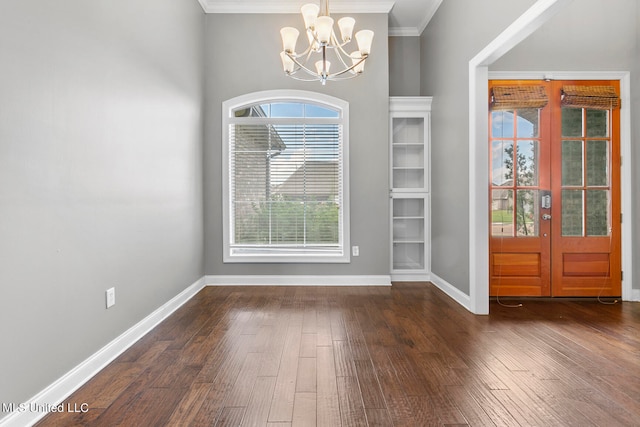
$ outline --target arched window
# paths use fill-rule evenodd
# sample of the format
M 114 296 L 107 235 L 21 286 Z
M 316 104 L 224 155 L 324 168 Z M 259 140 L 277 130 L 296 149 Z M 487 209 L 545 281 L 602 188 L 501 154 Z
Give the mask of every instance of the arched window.
M 349 262 L 348 133 L 348 103 L 336 98 L 308 91 L 277 90 L 252 93 L 223 102 L 223 130 L 224 262 Z

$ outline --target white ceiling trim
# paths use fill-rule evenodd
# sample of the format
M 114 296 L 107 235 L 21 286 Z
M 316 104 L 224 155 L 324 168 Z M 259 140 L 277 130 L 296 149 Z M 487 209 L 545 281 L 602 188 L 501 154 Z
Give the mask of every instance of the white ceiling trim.
M 416 37 L 421 35 L 421 33 L 417 27 L 389 27 L 388 34 L 390 36 L 395 36 L 400 37 L 404 36 L 409 37 Z
M 427 11 L 425 16 L 420 26 L 417 30 L 418 30 L 419 35 L 421 35 L 427 26 L 430 21 L 431 20 L 442 3 L 443 0 L 438 0 L 432 3 L 431 4 L 431 8 Z
M 268 2 L 256 0 L 240 2 L 231 0 L 198 0 L 206 14 L 208 13 L 299 13 L 299 5 L 288 1 L 270 1 Z M 350 1 L 337 3 L 331 5 L 331 12 L 340 13 L 389 13 L 394 5 L 395 1 L 387 1 L 363 2 Z

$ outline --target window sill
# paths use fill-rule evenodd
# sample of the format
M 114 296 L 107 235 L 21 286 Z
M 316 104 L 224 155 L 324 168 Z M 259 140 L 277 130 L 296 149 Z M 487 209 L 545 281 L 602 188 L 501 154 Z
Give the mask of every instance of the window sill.
M 303 254 L 297 253 L 257 253 L 253 251 L 248 252 L 244 251 L 239 251 L 230 254 L 226 254 L 223 260 L 224 263 L 350 263 L 350 254 L 341 251 L 329 252 L 315 252 Z

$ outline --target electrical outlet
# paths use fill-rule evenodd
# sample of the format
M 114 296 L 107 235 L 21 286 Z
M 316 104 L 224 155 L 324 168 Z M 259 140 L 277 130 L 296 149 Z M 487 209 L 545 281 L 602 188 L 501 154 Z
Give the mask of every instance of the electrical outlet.
M 109 288 L 111 289 L 106 290 L 106 308 L 109 308 L 115 305 L 115 288 Z
M 356 257 L 359 256 L 359 246 L 352 246 L 352 255 Z

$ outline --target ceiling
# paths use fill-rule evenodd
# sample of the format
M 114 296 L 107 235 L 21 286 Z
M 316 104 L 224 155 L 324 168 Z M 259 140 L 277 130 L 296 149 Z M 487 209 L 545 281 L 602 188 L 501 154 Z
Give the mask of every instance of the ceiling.
M 443 0 L 330 0 L 330 11 L 336 13 L 389 13 L 389 36 L 419 36 L 435 13 Z M 309 2 L 319 2 L 319 0 L 198 0 L 206 13 L 297 13 L 302 5 Z

